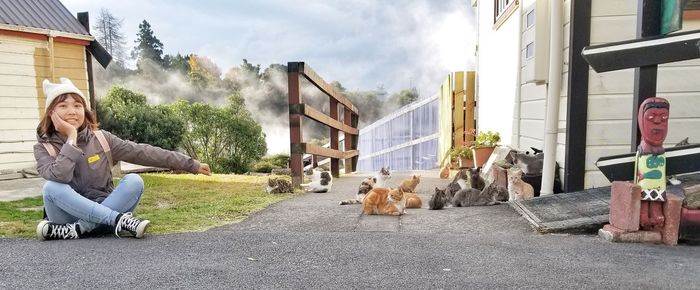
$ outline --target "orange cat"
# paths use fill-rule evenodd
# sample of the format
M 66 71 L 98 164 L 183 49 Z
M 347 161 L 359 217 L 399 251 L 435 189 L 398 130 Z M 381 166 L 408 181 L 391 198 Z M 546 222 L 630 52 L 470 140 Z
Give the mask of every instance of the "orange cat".
M 440 170 L 439 175 L 440 179 L 447 179 L 449 178 L 450 170 L 450 166 L 451 165 L 447 164 Z
M 422 208 L 422 201 L 419 196 L 415 193 L 415 189 L 420 182 L 420 176 L 414 175 L 412 177 L 404 180 L 400 183 L 399 188 L 403 191 L 406 198 L 406 208 Z
M 415 190 L 417 186 L 420 182 L 420 176 L 414 175 L 412 177 L 404 180 L 400 183 L 399 188 L 400 188 L 405 192 L 415 192 Z
M 405 208 L 421 208 L 422 206 L 422 201 L 418 195 L 416 193 L 412 192 L 405 192 L 404 195 L 406 198 L 406 203 Z
M 363 214 L 368 215 L 403 215 L 406 202 L 406 197 L 400 188 L 392 189 L 378 187 L 371 190 L 365 197 L 362 202 Z

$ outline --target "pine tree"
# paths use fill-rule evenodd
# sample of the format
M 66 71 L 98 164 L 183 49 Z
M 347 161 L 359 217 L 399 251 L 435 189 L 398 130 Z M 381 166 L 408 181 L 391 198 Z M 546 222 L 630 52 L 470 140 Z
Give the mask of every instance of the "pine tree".
M 155 36 L 150 24 L 145 19 L 139 26 L 139 31 L 137 34 L 137 39 L 135 40 L 136 46 L 132 52 L 132 57 L 136 58 L 138 63 L 144 60 L 150 60 L 160 65 L 163 65 L 163 45 L 157 37 Z
M 103 46 L 113 57 L 115 61 L 118 65 L 123 66 L 125 55 L 125 38 L 121 30 L 123 19 L 119 19 L 110 13 L 108 9 L 102 8 L 94 26 L 94 32 L 97 39 Z

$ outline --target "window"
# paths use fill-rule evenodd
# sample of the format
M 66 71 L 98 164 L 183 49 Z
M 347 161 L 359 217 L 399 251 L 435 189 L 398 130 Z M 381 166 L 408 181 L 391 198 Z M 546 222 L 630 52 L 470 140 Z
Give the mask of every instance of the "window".
M 527 12 L 526 19 L 526 26 L 524 27 L 528 28 L 533 27 L 531 26 L 535 25 L 535 10 L 533 10 L 528 13 Z
M 526 59 L 530 59 L 530 58 L 534 57 L 535 51 L 535 47 L 534 42 L 530 42 L 526 47 Z
M 518 5 L 519 0 L 494 0 L 494 29 L 497 29 L 508 17 L 510 15 L 515 11 Z

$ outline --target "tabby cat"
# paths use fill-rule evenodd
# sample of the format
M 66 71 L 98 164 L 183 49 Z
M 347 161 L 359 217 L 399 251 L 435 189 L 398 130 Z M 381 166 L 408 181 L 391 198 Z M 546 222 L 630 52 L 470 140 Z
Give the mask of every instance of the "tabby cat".
M 386 181 L 391 178 L 391 174 L 388 167 L 386 168 L 382 167 L 375 177 L 370 177 L 363 180 L 359 187 L 358 192 L 355 199 L 351 199 L 345 200 L 339 202 L 340 205 L 361 204 L 363 199 L 367 193 L 371 190 L 376 187 L 386 187 Z
M 400 215 L 404 213 L 404 210 L 406 201 L 406 197 L 400 188 L 391 189 L 385 188 L 374 188 L 366 195 L 362 202 L 363 214 L 368 215 Z
M 445 190 L 442 190 L 437 187 L 435 187 L 435 191 L 429 202 L 429 209 L 432 210 L 438 210 L 443 208 L 451 202 L 448 198 L 445 193 Z
M 332 178 L 331 174 L 327 171 L 321 171 L 310 168 L 305 171 L 305 175 L 312 181 L 306 184 L 301 184 L 301 187 L 307 192 L 320 193 L 324 193 L 330 191 L 332 186 Z
M 363 199 L 370 190 L 372 190 L 375 185 L 377 178 L 378 177 L 368 177 L 364 179 L 363 180 L 358 189 L 355 199 L 351 199 L 340 201 L 339 205 L 360 204 L 361 204 Z
M 467 169 L 461 169 L 463 170 L 459 170 L 453 179 L 453 181 L 448 184 L 445 190 L 445 194 L 448 199 L 448 201 L 451 201 L 455 193 L 460 190 L 467 187 L 466 183 L 466 179 L 468 179 L 468 176 Z
M 508 173 L 508 183 L 509 201 L 520 200 L 525 200 L 530 199 L 534 197 L 534 190 L 532 186 L 521 179 L 522 171 L 518 170 L 510 170 Z
M 468 169 L 469 171 L 469 179 L 471 188 L 473 188 L 479 190 L 483 190 L 485 186 L 485 181 L 483 177 L 481 177 L 480 172 L 480 168 L 478 167 L 476 168 L 472 168 Z
M 284 178 L 278 177 L 272 177 L 268 179 L 266 189 L 267 193 L 293 193 L 293 189 L 291 181 L 288 180 Z
M 487 186 L 482 190 L 482 194 L 493 195 L 497 201 L 508 201 L 509 199 L 509 193 L 507 188 L 498 185 L 494 182 L 493 182 Z

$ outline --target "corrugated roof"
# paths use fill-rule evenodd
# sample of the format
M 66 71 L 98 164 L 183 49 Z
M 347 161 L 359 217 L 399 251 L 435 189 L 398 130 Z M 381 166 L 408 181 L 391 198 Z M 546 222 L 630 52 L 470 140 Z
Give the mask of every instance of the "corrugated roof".
M 59 0 L 0 0 L 0 23 L 28 27 L 53 30 L 58 31 L 82 35 L 90 35 L 80 23 Z

